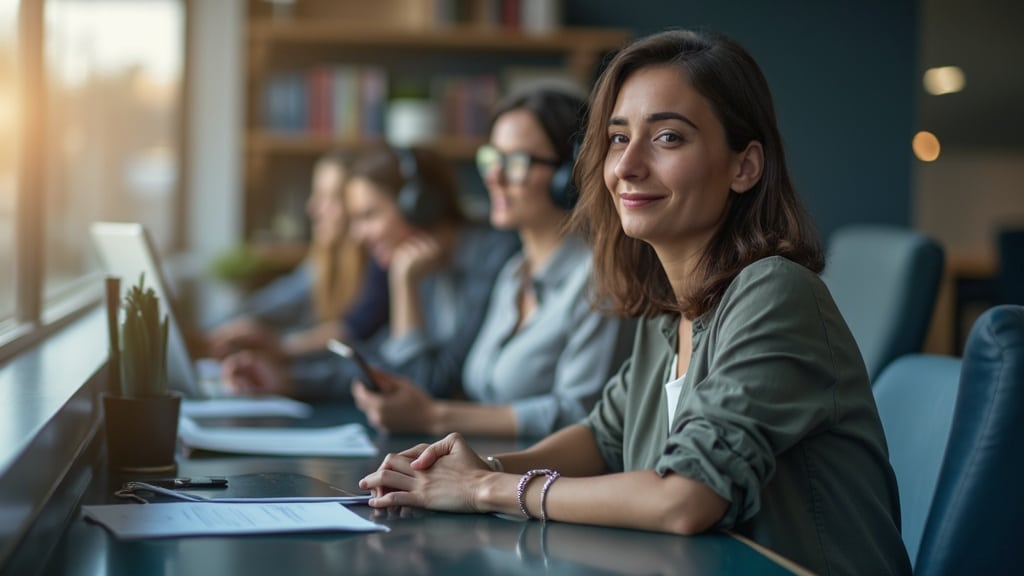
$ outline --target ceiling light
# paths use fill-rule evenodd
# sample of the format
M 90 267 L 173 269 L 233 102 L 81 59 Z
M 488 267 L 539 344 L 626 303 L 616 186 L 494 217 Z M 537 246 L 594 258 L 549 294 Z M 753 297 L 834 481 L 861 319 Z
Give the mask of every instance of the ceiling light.
M 956 66 L 946 66 L 927 69 L 923 78 L 924 89 L 930 94 L 937 95 L 955 93 L 963 90 L 965 83 L 965 76 L 963 70 Z
M 926 131 L 920 131 L 914 137 L 912 143 L 912 148 L 916 157 L 920 160 L 926 162 L 931 162 L 935 160 L 939 157 L 941 148 L 939 140 L 933 133 Z

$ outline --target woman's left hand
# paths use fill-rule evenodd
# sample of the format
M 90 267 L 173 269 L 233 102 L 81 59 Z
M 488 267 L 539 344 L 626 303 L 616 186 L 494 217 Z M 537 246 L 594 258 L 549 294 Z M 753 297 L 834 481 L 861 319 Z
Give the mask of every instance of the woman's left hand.
M 382 388 L 380 393 L 371 392 L 359 380 L 352 384 L 352 394 L 357 407 L 365 413 L 370 424 L 380 430 L 402 433 L 435 433 L 436 419 L 436 402 L 426 393 L 410 381 L 399 376 L 374 369 L 373 376 Z
M 424 232 L 416 234 L 406 239 L 396 248 L 389 266 L 389 279 L 393 282 L 404 282 L 411 286 L 416 286 L 421 279 L 432 271 L 441 267 L 443 260 L 443 250 L 440 241 L 432 235 Z
M 368 505 L 377 508 L 387 508 L 409 506 L 452 512 L 484 512 L 480 509 L 478 494 L 484 478 L 492 473 L 484 462 L 470 447 L 461 434 L 453 433 L 441 440 L 425 447 L 421 445 L 401 453 L 387 455 L 378 470 L 360 480 L 359 485 L 362 489 L 370 490 L 373 496 Z

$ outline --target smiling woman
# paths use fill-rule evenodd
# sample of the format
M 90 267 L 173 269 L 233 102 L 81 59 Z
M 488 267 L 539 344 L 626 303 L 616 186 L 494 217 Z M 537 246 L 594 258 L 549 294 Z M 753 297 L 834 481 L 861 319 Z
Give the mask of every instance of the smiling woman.
M 855 341 L 819 276 L 823 257 L 809 220 L 790 182 L 767 81 L 749 53 L 727 37 L 675 29 L 642 39 L 622 49 L 608 64 L 591 94 L 589 116 L 575 169 L 581 197 L 570 224 L 591 234 L 597 297 L 615 312 L 645 316 L 636 332 L 631 356 L 605 385 L 590 415 L 522 451 L 481 459 L 459 434 L 387 456 L 378 471 L 362 479 L 361 486 L 373 491 L 372 507 L 417 506 L 450 511 L 500 512 L 533 518 L 687 534 L 730 529 L 820 574 L 909 574 L 910 566 L 899 533 L 899 499 L 868 377 Z

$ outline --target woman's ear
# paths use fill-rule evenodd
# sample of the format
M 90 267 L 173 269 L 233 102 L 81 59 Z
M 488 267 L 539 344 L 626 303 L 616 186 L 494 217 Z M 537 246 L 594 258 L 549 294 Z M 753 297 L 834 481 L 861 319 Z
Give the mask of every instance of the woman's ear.
M 764 157 L 762 143 L 753 139 L 737 157 L 736 169 L 729 189 L 737 193 L 743 193 L 755 186 L 762 176 L 764 164 Z

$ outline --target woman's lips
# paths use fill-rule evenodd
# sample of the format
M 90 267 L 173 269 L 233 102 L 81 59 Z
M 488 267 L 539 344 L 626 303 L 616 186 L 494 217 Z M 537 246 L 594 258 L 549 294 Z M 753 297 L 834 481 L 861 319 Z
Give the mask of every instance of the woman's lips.
M 646 194 L 628 193 L 619 194 L 621 206 L 628 208 L 639 208 L 650 204 L 662 199 L 662 196 Z

